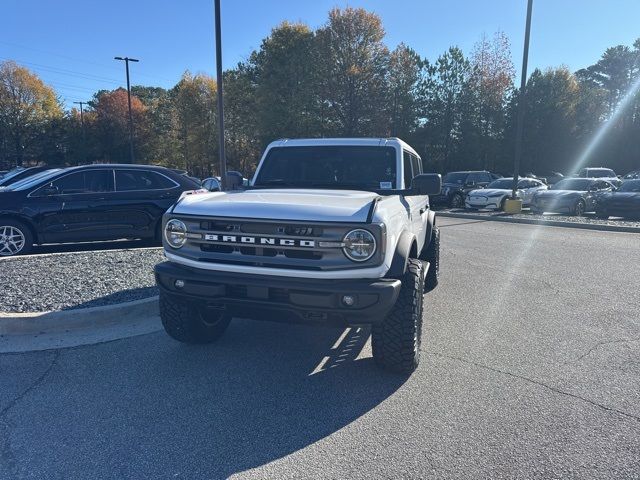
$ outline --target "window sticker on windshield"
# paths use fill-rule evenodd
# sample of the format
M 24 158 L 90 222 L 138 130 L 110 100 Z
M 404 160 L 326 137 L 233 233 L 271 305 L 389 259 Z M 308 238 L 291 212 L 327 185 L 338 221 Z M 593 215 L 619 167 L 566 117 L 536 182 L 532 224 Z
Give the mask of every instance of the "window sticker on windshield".
M 380 182 L 380 189 L 392 189 L 392 182 Z

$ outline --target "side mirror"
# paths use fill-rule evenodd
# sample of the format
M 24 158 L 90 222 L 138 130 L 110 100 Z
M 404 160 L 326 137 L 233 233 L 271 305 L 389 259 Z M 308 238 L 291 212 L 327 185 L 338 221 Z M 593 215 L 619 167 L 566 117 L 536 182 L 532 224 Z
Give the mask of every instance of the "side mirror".
M 440 194 L 442 185 L 442 179 L 440 174 L 420 174 L 413 178 L 409 195 L 413 196 L 432 195 L 436 195 Z
M 59 193 L 59 189 L 58 187 L 53 185 L 54 184 L 51 184 L 47 186 L 42 190 L 42 194 L 45 196 L 51 196 L 58 195 Z
M 243 177 L 241 173 L 236 171 L 230 171 L 226 173 L 225 182 L 225 186 L 227 190 L 240 190 L 243 185 Z

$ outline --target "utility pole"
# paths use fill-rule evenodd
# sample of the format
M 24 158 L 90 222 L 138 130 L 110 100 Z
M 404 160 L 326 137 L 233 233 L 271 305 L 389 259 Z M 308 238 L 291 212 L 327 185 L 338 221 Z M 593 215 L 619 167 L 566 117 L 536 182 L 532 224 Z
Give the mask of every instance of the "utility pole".
M 130 161 L 132 164 L 135 163 L 134 149 L 133 138 L 133 122 L 131 102 L 130 82 L 129 67 L 129 62 L 139 62 L 139 60 L 137 59 L 126 57 L 114 57 L 115 61 L 116 60 L 124 61 L 126 66 L 126 75 L 127 87 L 128 103 L 129 125 L 130 152 Z
M 512 195 L 511 199 L 515 200 L 518 182 L 522 150 L 522 143 L 525 112 L 526 94 L 527 72 L 530 32 L 533 0 L 528 0 L 523 57 L 521 79 L 520 96 L 518 106 L 517 127 L 515 145 L 514 166 Z
M 225 150 L 224 127 L 223 94 L 223 80 L 221 44 L 221 29 L 220 0 L 214 0 L 215 20 L 216 61 L 217 89 L 218 116 L 219 138 L 219 151 L 220 173 L 222 186 L 222 190 L 226 190 L 226 163 Z
M 82 131 L 82 157 L 85 162 L 86 162 L 86 138 L 84 122 L 83 115 L 83 105 L 87 103 L 88 102 L 79 101 L 77 101 L 72 103 L 81 105 L 80 106 L 81 129 Z

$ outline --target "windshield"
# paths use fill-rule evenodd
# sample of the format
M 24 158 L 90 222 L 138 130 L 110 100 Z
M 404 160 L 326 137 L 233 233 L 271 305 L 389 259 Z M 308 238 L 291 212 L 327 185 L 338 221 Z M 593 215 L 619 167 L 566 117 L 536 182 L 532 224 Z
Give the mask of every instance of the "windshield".
M 56 175 L 56 174 L 63 169 L 49 169 L 51 170 L 46 170 L 25 178 L 5 188 L 5 190 L 15 191 L 24 190 L 32 187 L 37 185 L 41 182 Z
M 625 192 L 640 192 L 640 180 L 634 180 L 630 181 L 627 181 L 623 183 L 620 187 L 618 191 Z
M 443 183 L 462 184 L 466 179 L 468 175 L 468 173 L 464 172 L 453 172 L 445 175 L 444 180 L 443 178 Z
M 592 182 L 591 180 L 585 179 L 564 179 L 557 183 L 552 186 L 550 190 L 562 190 L 583 191 L 587 191 Z
M 487 188 L 494 189 L 511 189 L 513 185 L 513 179 L 509 178 L 503 178 L 494 181 L 490 183 L 487 187 Z
M 310 146 L 308 147 L 276 147 L 271 149 L 264 160 L 254 184 L 255 187 L 261 187 L 338 188 L 361 189 L 368 190 L 393 189 L 396 185 L 396 150 L 392 147 L 334 146 Z

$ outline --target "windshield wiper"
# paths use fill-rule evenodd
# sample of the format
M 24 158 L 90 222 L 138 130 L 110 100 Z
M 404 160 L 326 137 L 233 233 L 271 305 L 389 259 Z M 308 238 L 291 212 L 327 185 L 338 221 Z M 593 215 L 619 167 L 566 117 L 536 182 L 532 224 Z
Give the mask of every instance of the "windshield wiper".
M 300 184 L 293 183 L 284 179 L 272 179 L 268 180 L 263 180 L 253 186 L 257 188 L 273 186 L 300 187 Z
M 379 186 L 373 185 L 369 185 L 358 183 L 336 183 L 326 182 L 324 183 L 311 183 L 310 186 L 313 187 L 325 188 L 342 189 L 368 190 L 380 190 Z

